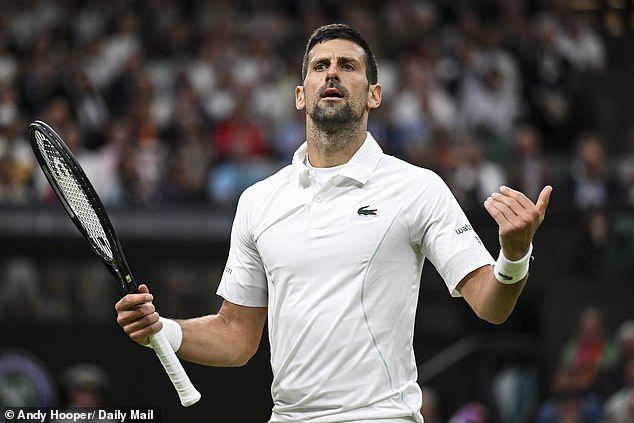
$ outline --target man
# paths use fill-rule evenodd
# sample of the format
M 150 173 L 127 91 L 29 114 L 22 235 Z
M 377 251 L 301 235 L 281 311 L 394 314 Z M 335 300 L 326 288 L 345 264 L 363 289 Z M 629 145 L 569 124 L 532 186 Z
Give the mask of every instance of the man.
M 147 345 L 149 335 L 163 328 L 180 359 L 214 366 L 241 366 L 257 351 L 267 316 L 271 351 L 273 411 L 269 422 L 421 422 L 421 398 L 412 343 L 420 277 L 425 257 L 430 259 L 444 279 L 452 296 L 463 296 L 480 318 L 502 324 L 511 312 L 526 280 L 534 233 L 544 218 L 551 187 L 542 190 L 536 205 L 520 193 L 505 187 L 487 199 L 484 206 L 498 223 L 502 254 L 496 263 L 480 241 L 446 185 L 435 174 L 386 155 L 367 131 L 368 112 L 381 104 L 381 85 L 377 83 L 376 61 L 366 42 L 352 27 L 336 24 L 317 29 L 307 44 L 303 66 L 303 84 L 295 89 L 296 108 L 306 111 L 307 141 L 296 151 L 292 164 L 246 190 L 240 198 L 232 230 L 229 257 L 217 293 L 225 299 L 218 314 L 178 322 L 158 317 L 146 285 L 117 302 L 118 322 L 134 341 Z

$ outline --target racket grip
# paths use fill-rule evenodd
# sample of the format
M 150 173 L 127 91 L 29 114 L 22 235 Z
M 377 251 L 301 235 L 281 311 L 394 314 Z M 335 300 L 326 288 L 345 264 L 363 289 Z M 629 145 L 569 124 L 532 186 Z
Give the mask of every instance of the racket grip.
M 149 337 L 151 345 L 168 375 L 178 394 L 182 405 L 185 407 L 195 404 L 201 398 L 201 394 L 194 387 L 175 353 L 172 349 L 163 330 Z

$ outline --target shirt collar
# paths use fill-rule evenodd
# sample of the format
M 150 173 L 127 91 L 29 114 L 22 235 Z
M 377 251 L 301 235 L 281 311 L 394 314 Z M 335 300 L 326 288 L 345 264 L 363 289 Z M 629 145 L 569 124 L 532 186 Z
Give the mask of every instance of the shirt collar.
M 368 131 L 366 139 L 359 149 L 340 171 L 339 175 L 353 179 L 364 185 L 376 167 L 383 152 L 380 146 Z M 310 185 L 310 177 L 309 170 L 305 164 L 305 160 L 307 153 L 307 142 L 304 142 L 295 152 L 292 160 L 292 164 L 298 168 L 300 181 L 303 185 Z

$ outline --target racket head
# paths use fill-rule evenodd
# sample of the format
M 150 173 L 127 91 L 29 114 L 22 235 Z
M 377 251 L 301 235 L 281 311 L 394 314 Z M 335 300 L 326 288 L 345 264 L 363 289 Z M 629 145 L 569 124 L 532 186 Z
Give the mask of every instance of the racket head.
M 136 291 L 138 286 L 131 274 L 123 253 L 120 243 L 104 207 L 97 193 L 77 160 L 56 131 L 44 122 L 38 120 L 29 124 L 26 131 L 36 158 L 45 176 L 62 205 L 77 228 L 87 241 L 91 248 L 102 261 L 114 278 L 121 292 L 125 294 Z

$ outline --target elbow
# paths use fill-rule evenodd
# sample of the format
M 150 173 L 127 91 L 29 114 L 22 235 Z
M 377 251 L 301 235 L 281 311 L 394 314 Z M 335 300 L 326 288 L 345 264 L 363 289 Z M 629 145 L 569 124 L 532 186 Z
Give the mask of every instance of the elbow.
M 239 356 L 234 359 L 230 364 L 230 367 L 241 367 L 245 366 L 249 362 L 252 357 L 252 355 L 242 355 L 244 356 Z
M 511 302 L 486 303 L 474 308 L 474 310 L 479 318 L 494 325 L 501 325 L 505 323 L 511 315 L 515 307 L 515 301 Z
M 242 367 L 246 365 L 255 354 L 258 348 L 258 345 L 254 346 L 249 346 L 236 355 L 229 365 L 231 367 Z
M 485 318 L 482 319 L 486 320 L 489 323 L 493 324 L 498 326 L 504 324 L 508 319 L 509 315 L 501 315 L 499 316 L 493 316 Z
M 512 310 L 502 311 L 480 312 L 476 313 L 479 318 L 491 324 L 499 326 L 503 324 L 507 321 L 511 314 Z

